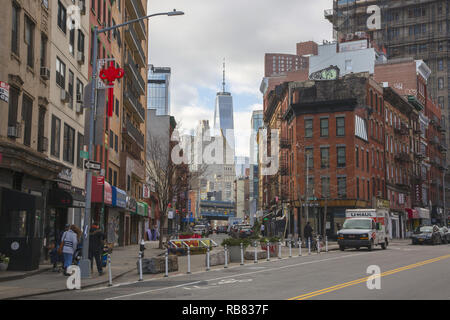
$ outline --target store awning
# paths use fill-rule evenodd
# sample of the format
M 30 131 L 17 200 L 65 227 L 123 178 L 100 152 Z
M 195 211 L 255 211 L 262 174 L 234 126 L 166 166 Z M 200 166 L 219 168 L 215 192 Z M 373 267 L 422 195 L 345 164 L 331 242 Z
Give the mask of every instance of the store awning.
M 143 202 L 137 202 L 137 209 L 136 213 L 141 216 L 146 217 L 148 217 L 149 216 L 148 211 L 148 204 L 147 204 Z
M 110 184 L 104 180 L 104 177 L 100 176 L 96 176 L 92 177 L 92 203 L 100 203 L 104 202 L 107 205 L 112 205 L 112 189 Z M 102 197 L 103 185 L 104 187 L 104 192 Z
M 122 208 L 126 208 L 126 200 L 127 196 L 126 192 L 116 187 L 112 186 L 112 205 L 115 207 Z
M 406 208 L 405 210 L 408 214 L 408 219 L 418 219 L 420 218 L 419 215 L 418 211 L 414 209 Z
M 53 207 L 77 208 L 85 208 L 85 197 L 81 194 L 67 190 L 59 188 L 53 188 L 49 190 L 48 197 L 48 206 Z

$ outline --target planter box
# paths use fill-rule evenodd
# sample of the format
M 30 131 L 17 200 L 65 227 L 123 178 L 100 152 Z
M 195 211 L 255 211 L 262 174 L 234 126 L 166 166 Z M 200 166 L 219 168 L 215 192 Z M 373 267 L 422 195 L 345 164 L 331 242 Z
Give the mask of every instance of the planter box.
M 229 254 L 231 263 L 232 262 L 240 262 L 241 260 L 241 247 L 239 246 L 229 246 L 228 249 Z M 245 251 L 245 246 L 244 249 Z
M 269 244 L 269 251 L 271 255 L 278 254 L 278 243 L 276 244 Z M 261 245 L 261 249 L 267 252 L 267 244 L 265 243 L 260 243 Z
M 165 273 L 165 258 L 164 256 L 162 257 L 153 257 L 148 259 L 144 259 L 142 260 L 142 264 L 143 274 L 150 274 Z M 168 270 L 169 272 L 178 271 L 178 257 L 174 255 L 169 255 L 168 260 Z M 139 273 L 139 259 L 136 264 L 138 273 Z
M 8 264 L 4 263 L 0 263 L 0 271 L 6 271 L 8 267 Z

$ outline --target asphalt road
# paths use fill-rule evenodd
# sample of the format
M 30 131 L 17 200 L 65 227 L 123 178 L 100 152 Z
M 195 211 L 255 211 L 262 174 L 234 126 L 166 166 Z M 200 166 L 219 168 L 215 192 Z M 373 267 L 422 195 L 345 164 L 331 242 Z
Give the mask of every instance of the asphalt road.
M 257 263 L 246 262 L 246 265 L 227 268 L 220 267 L 207 272 L 203 271 L 189 275 L 182 275 L 133 283 L 117 284 L 112 287 L 95 288 L 34 297 L 28 299 L 79 299 L 98 300 L 102 299 L 115 300 L 168 300 L 292 300 L 315 299 L 362 300 L 382 299 L 391 300 L 403 299 L 410 300 L 418 299 L 443 300 L 450 300 L 450 245 L 428 246 L 415 246 L 407 244 L 389 245 L 387 250 L 375 249 L 371 252 L 364 249 L 358 250 L 334 251 L 324 254 L 279 259 L 273 258 L 269 261 L 264 260 Z M 367 272 L 370 266 L 378 268 L 381 274 L 378 278 L 368 281 L 376 288 L 368 289 L 367 280 L 373 274 Z

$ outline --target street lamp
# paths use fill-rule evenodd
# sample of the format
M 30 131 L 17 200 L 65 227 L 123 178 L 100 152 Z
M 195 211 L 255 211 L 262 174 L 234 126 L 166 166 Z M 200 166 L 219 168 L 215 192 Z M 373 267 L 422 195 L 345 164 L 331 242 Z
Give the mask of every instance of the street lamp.
M 97 62 L 98 44 L 97 39 L 99 34 L 108 32 L 155 16 L 165 15 L 172 16 L 184 15 L 184 12 L 174 9 L 173 11 L 148 15 L 116 25 L 99 30 L 97 25 L 94 27 L 93 34 L 93 62 L 92 64 L 93 68 L 90 107 L 89 124 L 89 159 L 93 161 L 93 146 L 94 124 L 94 112 L 96 112 L 96 101 L 97 73 Z M 86 177 L 86 191 L 87 195 L 86 197 L 83 242 L 82 259 L 80 263 L 81 278 L 88 278 L 90 275 L 90 262 L 88 258 L 89 240 L 90 213 L 91 209 L 92 174 L 92 170 L 87 170 Z

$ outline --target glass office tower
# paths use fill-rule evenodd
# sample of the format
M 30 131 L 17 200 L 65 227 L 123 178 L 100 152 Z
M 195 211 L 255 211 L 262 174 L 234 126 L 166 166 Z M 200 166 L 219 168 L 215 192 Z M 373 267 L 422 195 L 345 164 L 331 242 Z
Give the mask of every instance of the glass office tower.
M 171 69 L 167 67 L 154 67 L 153 65 L 149 65 L 148 84 L 148 88 L 147 109 L 156 109 L 156 116 L 170 115 L 170 85 Z

